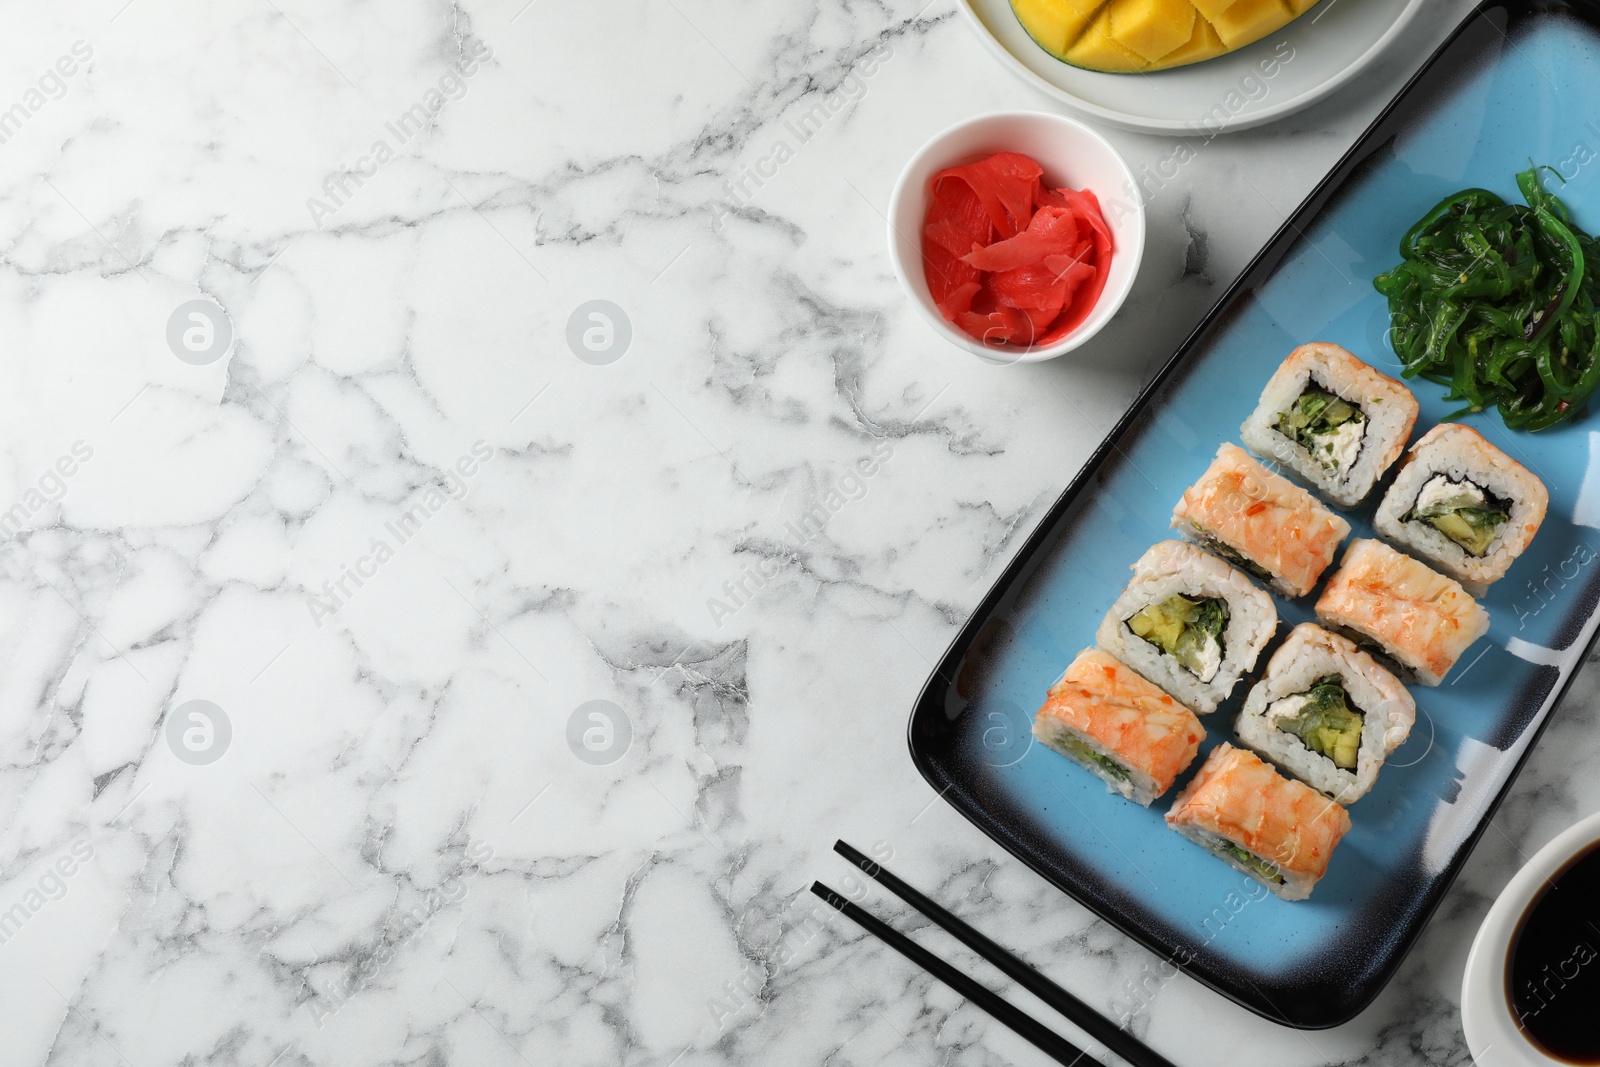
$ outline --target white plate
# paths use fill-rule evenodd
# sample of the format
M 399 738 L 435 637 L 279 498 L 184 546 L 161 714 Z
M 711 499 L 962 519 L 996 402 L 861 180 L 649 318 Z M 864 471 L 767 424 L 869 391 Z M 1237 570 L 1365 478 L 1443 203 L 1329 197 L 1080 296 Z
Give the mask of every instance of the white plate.
M 1400 34 L 1425 0 L 1326 0 L 1275 34 L 1226 56 L 1177 69 L 1146 74 L 1110 74 L 1076 68 L 1052 57 L 1029 37 L 1011 10 L 1009 0 L 956 0 L 980 37 L 1006 68 L 1082 116 L 1128 129 L 1166 133 L 1190 133 L 1207 137 L 1223 129 L 1243 129 L 1273 121 L 1304 108 L 1334 92 L 1371 63 Z

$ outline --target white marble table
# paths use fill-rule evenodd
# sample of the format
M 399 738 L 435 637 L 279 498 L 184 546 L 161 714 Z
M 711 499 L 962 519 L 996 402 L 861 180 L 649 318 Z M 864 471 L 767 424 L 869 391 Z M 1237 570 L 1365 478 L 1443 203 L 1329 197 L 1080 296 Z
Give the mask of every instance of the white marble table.
M 905 714 L 930 665 L 1008 556 L 1159 362 L 1461 12 L 1460 0 L 1436 2 L 1389 58 L 1336 99 L 1277 126 L 1212 141 L 1150 204 L 1151 244 L 1129 311 L 1082 357 L 1030 368 L 985 368 L 935 339 L 896 289 L 879 217 L 902 160 L 937 128 L 980 110 L 1042 103 L 995 67 L 945 0 L 881 4 L 664 0 L 343 3 L 98 1 L 13 6 L 0 77 L 0 337 L 0 650 L 0 1064 L 274 1064 L 1039 1064 L 1033 1050 L 851 927 L 810 921 L 809 880 L 845 880 L 834 837 L 892 848 L 895 864 L 1107 1011 L 1146 984 L 1135 1028 L 1183 1065 L 1263 1064 L 1465 1062 L 1455 1004 L 1465 949 L 1488 901 L 1527 853 L 1600 801 L 1595 676 L 1583 678 L 1432 926 L 1379 1002 L 1353 1025 L 1309 1036 L 1267 1025 L 1182 977 L 1150 982 L 1157 961 L 1044 885 L 932 796 L 904 754 Z M 632 336 L 606 331 L 576 313 L 596 299 L 620 306 Z M 1111 132 L 1136 165 L 1169 155 L 1168 140 Z M 829 117 L 800 140 L 788 125 L 821 101 Z M 1245 168 L 1269 174 L 1267 204 L 1233 180 Z

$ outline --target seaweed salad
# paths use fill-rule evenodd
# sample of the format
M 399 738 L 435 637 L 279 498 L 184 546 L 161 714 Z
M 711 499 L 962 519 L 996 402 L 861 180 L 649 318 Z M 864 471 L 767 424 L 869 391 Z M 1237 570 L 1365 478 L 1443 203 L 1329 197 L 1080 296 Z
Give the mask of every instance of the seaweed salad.
M 1552 168 L 1532 166 L 1515 179 L 1526 204 L 1508 203 L 1491 190 L 1468 188 L 1443 199 L 1406 232 L 1400 243 L 1401 263 L 1374 279 L 1374 288 L 1387 297 L 1391 318 L 1390 338 L 1407 378 L 1419 376 L 1450 386 L 1449 399 L 1467 402 L 1452 418 L 1497 407 L 1507 427 L 1532 431 L 1546 429 L 1583 414 L 1589 398 L 1600 385 L 1600 333 L 1596 324 L 1596 306 L 1600 301 L 1600 244 L 1575 224 L 1565 203 L 1545 188 L 1541 176 Z

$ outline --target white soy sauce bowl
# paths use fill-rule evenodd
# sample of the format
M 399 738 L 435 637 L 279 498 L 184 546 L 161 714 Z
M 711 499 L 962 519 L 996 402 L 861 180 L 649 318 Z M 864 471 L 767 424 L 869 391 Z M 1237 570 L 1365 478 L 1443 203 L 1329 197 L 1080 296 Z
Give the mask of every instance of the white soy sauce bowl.
M 1116 149 L 1101 134 L 1079 121 L 1058 114 L 1034 111 L 990 112 L 958 123 L 935 136 L 910 159 L 896 183 L 889 207 L 889 248 L 896 275 L 925 321 L 943 338 L 990 363 L 1043 362 L 1079 348 L 1111 321 L 1131 292 L 1144 251 L 1146 213 L 1131 170 Z M 1050 188 L 1065 186 L 1094 192 L 1112 235 L 1113 251 L 1104 289 L 1086 319 L 1065 337 L 1047 346 L 987 345 L 945 320 L 929 292 L 921 252 L 922 233 L 934 175 L 947 167 L 973 162 L 1001 151 L 1021 152 L 1037 161 L 1044 170 L 1043 182 Z
M 1462 1025 L 1476 1067 L 1571 1067 L 1571 1061 L 1553 1057 L 1524 1034 L 1510 1004 L 1507 986 L 1507 968 L 1512 939 L 1533 901 L 1568 863 L 1600 842 L 1600 812 L 1581 820 L 1546 845 L 1512 878 L 1491 907 L 1474 940 L 1466 963 L 1461 1002 Z M 1600 942 L 1599 934 L 1591 943 Z

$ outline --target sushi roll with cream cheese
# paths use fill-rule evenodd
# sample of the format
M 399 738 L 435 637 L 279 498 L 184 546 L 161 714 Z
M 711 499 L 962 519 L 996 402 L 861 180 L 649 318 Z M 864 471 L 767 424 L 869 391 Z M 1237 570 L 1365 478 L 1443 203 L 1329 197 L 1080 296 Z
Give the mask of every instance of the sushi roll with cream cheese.
M 1411 392 L 1400 382 L 1372 368 L 1339 345 L 1312 342 L 1296 348 L 1273 375 L 1262 392 L 1258 406 L 1241 428 L 1242 441 L 1256 454 L 1278 461 L 1338 507 L 1350 508 L 1360 504 L 1403 451 L 1418 416 L 1418 404 Z
M 1167 825 L 1286 900 L 1304 900 L 1323 876 L 1335 849 L 1352 824 L 1343 807 L 1299 782 L 1285 778 L 1252 753 L 1225 743 L 1214 749 L 1194 779 L 1180 792 L 1166 818 Z
M 1415 703 L 1401 682 L 1349 640 L 1308 622 L 1298 625 L 1270 659 L 1264 677 L 1251 689 L 1235 727 L 1244 744 L 1289 774 L 1344 804 L 1352 803 L 1370 790 L 1387 756 L 1407 738 L 1415 720 Z
M 1278 625 L 1272 598 L 1226 563 L 1192 545 L 1177 541 L 1164 541 L 1150 548 L 1133 566 L 1133 578 L 1102 621 L 1096 635 L 1097 645 L 1200 714 L 1211 713 L 1253 666 Z
M 1425 559 L 1478 595 L 1500 578 L 1529 545 L 1546 515 L 1549 493 L 1540 479 L 1467 426 L 1443 423 L 1426 433 L 1409 452 L 1396 480 L 1383 497 L 1373 524 L 1380 535 Z
M 1206 733 L 1197 717 L 1186 707 L 1110 655 L 1094 648 L 1082 651 L 1053 686 L 1034 720 L 1033 733 L 1040 742 L 1073 760 L 1105 781 L 1110 790 L 1145 806 L 1172 786 L 1174 780 L 1193 760 Z
M 1488 631 L 1489 615 L 1458 583 L 1376 539 L 1354 539 L 1318 601 L 1315 612 L 1324 625 L 1351 638 L 1362 647 L 1388 658 L 1422 685 L 1437 686 L 1471 644 Z
M 1173 512 L 1171 524 L 1189 538 L 1266 582 L 1290 598 L 1309 594 L 1350 530 L 1350 524 L 1327 508 L 1309 492 L 1264 467 L 1236 445 L 1224 442 L 1208 470 L 1187 490 Z

